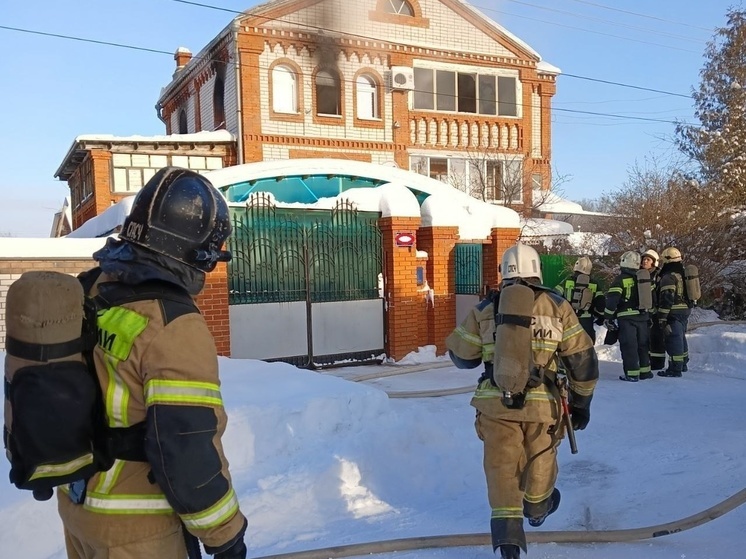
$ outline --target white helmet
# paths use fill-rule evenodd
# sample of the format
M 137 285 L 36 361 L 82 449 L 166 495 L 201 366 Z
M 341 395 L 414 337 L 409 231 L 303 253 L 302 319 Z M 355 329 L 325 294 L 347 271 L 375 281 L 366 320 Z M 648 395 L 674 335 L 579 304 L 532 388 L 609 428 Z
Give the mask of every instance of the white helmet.
M 622 256 L 620 260 L 620 268 L 638 269 L 640 266 L 640 260 L 641 262 L 640 254 L 634 251 L 626 251 Z
M 682 262 L 682 255 L 679 249 L 673 247 L 669 247 L 663 250 L 661 257 L 664 264 L 671 262 Z
M 642 258 L 646 257 L 646 256 L 652 259 L 653 261 L 653 267 L 658 267 L 660 258 L 659 257 L 658 253 L 654 250 L 653 249 L 649 249 L 642 253 Z
M 542 281 L 541 265 L 539 256 L 535 249 L 525 244 L 518 243 L 504 252 L 500 266 L 500 271 L 503 280 L 515 278 L 537 278 Z
M 586 256 L 582 256 L 575 263 L 573 271 L 588 275 L 591 273 L 592 267 L 592 262 L 590 258 Z

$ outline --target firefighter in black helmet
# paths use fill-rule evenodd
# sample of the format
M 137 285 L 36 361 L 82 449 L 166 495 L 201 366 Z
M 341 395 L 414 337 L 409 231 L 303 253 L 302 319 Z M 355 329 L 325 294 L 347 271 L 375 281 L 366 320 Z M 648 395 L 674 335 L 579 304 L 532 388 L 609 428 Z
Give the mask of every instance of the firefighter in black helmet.
M 244 559 L 247 551 L 243 540 L 247 524 L 232 484 L 221 441 L 227 420 L 221 397 L 216 348 L 205 320 L 191 299 L 203 289 L 206 273 L 231 257 L 222 247 L 231 232 L 228 208 L 224 198 L 204 177 L 190 170 L 170 167 L 158 171 L 139 192 L 118 239 L 109 238 L 105 247 L 92 255 L 99 265 L 80 280 L 91 286 L 89 293 L 103 296 L 124 291 L 132 297 L 98 314 L 97 326 L 112 343 L 98 344 L 94 351 L 94 361 L 105 404 L 106 420 L 112 429 L 142 425 L 143 437 L 125 458 L 118 458 L 112 468 L 83 481 L 82 489 L 69 486 L 58 492 L 59 510 L 63 523 L 68 557 L 76 559 L 123 556 L 146 559 L 187 557 L 187 544 L 199 547 L 198 537 L 207 553 L 221 559 Z

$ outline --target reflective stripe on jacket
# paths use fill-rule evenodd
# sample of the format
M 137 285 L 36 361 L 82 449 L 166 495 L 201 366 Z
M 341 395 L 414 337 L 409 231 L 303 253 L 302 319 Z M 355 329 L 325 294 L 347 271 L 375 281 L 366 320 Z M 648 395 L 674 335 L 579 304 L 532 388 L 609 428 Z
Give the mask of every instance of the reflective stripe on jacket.
M 98 317 L 99 336 L 94 358 L 105 404 L 108 422 L 110 427 L 127 427 L 144 422 L 146 427 L 145 452 L 148 462 L 117 460 L 110 470 L 95 475 L 89 480 L 83 509 L 94 515 L 89 522 L 104 522 L 103 518 L 119 515 L 148 515 L 143 521 L 177 529 L 181 522 L 208 547 L 220 547 L 240 534 L 246 524 L 230 479 L 221 443 L 227 420 L 221 397 L 216 348 L 204 318 L 191 302 L 148 299 L 130 302 L 100 311 Z M 99 283 L 108 279 L 103 275 Z
M 531 351 L 533 362 L 536 366 L 545 367 L 547 376 L 553 379 L 558 368 L 559 358 L 568 375 L 572 399 L 580 406 L 589 405 L 598 377 L 598 361 L 590 338 L 580 324 L 577 316 L 568 301 L 553 291 L 541 288 L 541 292 L 534 300 L 531 347 L 526 350 Z M 465 362 L 473 362 L 480 359 L 491 367 L 494 354 L 494 304 L 486 298 L 470 311 L 464 320 L 446 340 L 447 347 L 456 357 Z M 558 418 L 557 411 L 558 405 L 551 390 L 544 384 L 526 391 L 526 405 L 520 410 L 506 408 L 501 402 L 502 390 L 492 384 L 491 379 L 484 379 L 479 383 L 471 403 L 479 411 L 493 417 L 509 417 L 517 421 L 555 422 Z

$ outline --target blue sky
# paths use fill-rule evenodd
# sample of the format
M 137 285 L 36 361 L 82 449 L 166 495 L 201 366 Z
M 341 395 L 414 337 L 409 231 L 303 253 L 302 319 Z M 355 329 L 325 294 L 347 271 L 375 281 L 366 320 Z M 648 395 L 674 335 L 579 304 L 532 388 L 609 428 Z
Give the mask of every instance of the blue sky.
M 172 56 L 23 33 L 0 28 L 1 113 L 0 134 L 0 235 L 48 236 L 53 213 L 60 207 L 67 192 L 66 184 L 52 178 L 75 137 L 80 134 L 151 135 L 165 132 L 153 109 L 161 88 L 168 83 L 175 66 Z M 725 12 L 732 2 L 717 0 L 698 2 L 625 0 L 472 0 L 476 7 L 531 45 L 548 61 L 569 74 L 688 95 L 697 83 L 704 48 L 715 27 L 725 24 Z M 560 189 L 570 199 L 592 198 L 619 187 L 626 179 L 628 167 L 650 155 L 671 153 L 673 124 L 589 115 L 569 111 L 584 111 L 665 120 L 692 119 L 691 99 L 599 83 L 566 75 L 559 78 L 557 94 L 554 98 L 553 165 L 557 176 L 565 177 Z M 32 2 L 7 2 L 0 14 L 0 25 L 129 45 L 173 53 L 181 45 L 197 52 L 231 21 L 232 14 L 166 0 L 39 0 Z M 247 0 L 206 0 L 202 3 L 243 11 L 256 3 Z

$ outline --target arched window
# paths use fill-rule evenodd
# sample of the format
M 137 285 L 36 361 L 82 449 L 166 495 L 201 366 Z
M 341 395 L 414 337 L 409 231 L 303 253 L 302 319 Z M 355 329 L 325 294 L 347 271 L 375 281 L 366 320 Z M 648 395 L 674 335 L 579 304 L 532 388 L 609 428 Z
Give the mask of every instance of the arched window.
M 315 81 L 316 105 L 316 113 L 320 115 L 341 115 L 341 94 L 338 76 L 333 70 L 322 70 L 317 73 Z
M 178 134 L 188 134 L 188 128 L 187 115 L 185 109 L 180 109 L 178 117 Z
M 297 77 L 293 69 L 284 65 L 277 65 L 272 70 L 272 106 L 274 112 L 279 113 L 298 114 L 298 96 Z
M 222 77 L 219 76 L 215 79 L 213 91 L 213 102 L 214 130 L 222 129 L 226 129 L 225 116 L 224 98 L 225 94 L 225 85 Z
M 378 103 L 378 89 L 377 82 L 370 76 L 363 74 L 356 79 L 356 91 L 357 117 L 361 119 L 375 119 L 379 118 Z
M 405 0 L 385 0 L 383 7 L 383 11 L 386 13 L 408 16 L 414 16 L 414 11 L 411 5 Z

